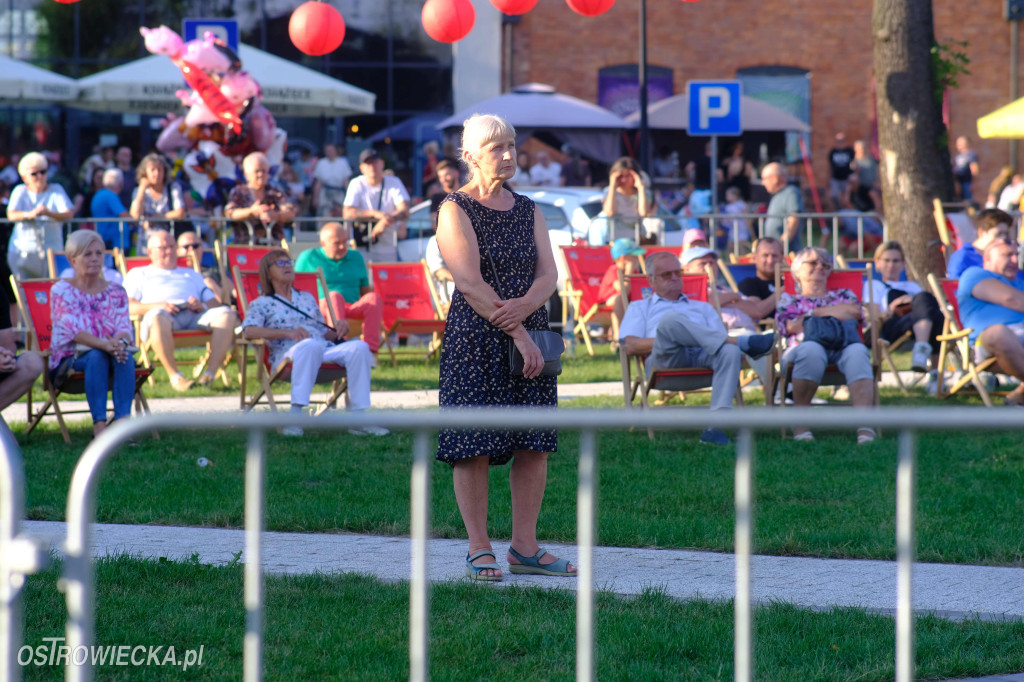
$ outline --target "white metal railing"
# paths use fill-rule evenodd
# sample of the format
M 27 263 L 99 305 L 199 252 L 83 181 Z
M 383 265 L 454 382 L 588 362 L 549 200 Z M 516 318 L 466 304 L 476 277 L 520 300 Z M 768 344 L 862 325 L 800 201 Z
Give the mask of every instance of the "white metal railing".
M 643 239 L 655 238 L 658 245 L 667 245 L 667 233 L 674 232 L 681 236 L 687 227 L 695 222 L 707 227 L 708 242 L 713 242 L 717 228 L 721 225 L 730 225 L 735 221 L 746 221 L 752 238 L 764 237 L 764 222 L 772 217 L 762 213 L 729 214 L 709 213 L 697 216 L 656 215 L 644 218 L 609 217 L 598 215 L 591 219 L 591 227 L 586 236 L 591 244 L 611 243 L 612 237 L 632 236 L 638 244 Z M 888 226 L 881 214 L 874 212 L 831 212 L 805 213 L 790 214 L 803 224 L 804 246 L 814 245 L 813 233 L 816 222 L 824 235 L 830 237 L 832 253 L 841 253 L 842 228 L 845 221 L 854 221 L 856 225 L 857 258 L 865 258 L 864 239 L 866 220 L 873 220 L 881 225 L 883 232 L 883 240 L 889 240 Z M 729 249 L 737 256 L 743 255 L 738 230 L 731 230 Z M 789 252 L 789 238 L 782 238 L 785 252 Z
M 22 644 L 24 628 L 22 602 L 22 590 L 26 576 L 39 572 L 48 564 L 48 548 L 20 535 L 25 513 L 25 481 L 23 463 L 20 449 L 5 423 L 0 419 L 0 679 L 15 682 L 22 679 L 22 668 L 16 659 Z
M 414 411 L 378 411 L 371 415 L 346 413 L 324 415 L 315 419 L 286 413 L 230 415 L 153 415 L 117 422 L 89 445 L 75 468 L 68 496 L 66 556 L 63 579 L 68 614 L 65 645 L 71 649 L 94 644 L 95 571 L 90 557 L 89 528 L 95 521 L 96 491 L 102 466 L 129 439 L 153 430 L 200 430 L 229 429 L 248 433 L 245 481 L 245 524 L 246 550 L 244 600 L 247 617 L 243 650 L 244 680 L 262 680 L 263 624 L 263 588 L 261 538 L 263 524 L 265 471 L 264 432 L 295 424 L 309 430 L 340 430 L 370 424 L 414 432 L 411 490 L 410 680 L 428 680 L 429 658 L 427 547 L 430 525 L 430 437 L 442 421 L 436 411 Z M 746 408 L 733 411 L 673 410 L 585 410 L 525 409 L 445 411 L 442 415 L 445 429 L 522 428 L 577 430 L 581 432 L 578 472 L 577 522 L 578 559 L 576 679 L 582 681 L 594 680 L 594 583 L 593 562 L 598 431 L 648 428 L 697 431 L 706 427 L 737 428 L 735 478 L 735 553 L 736 571 L 734 660 L 736 681 L 751 682 L 754 667 L 750 565 L 752 548 L 754 432 L 788 426 L 793 417 L 788 411 L 766 408 Z M 799 420 L 813 429 L 851 429 L 867 423 L 899 433 L 896 490 L 897 597 L 896 601 L 896 682 L 912 682 L 914 673 L 914 630 L 912 598 L 914 553 L 915 443 L 917 430 L 1024 430 L 1024 413 L 1017 410 L 960 407 L 897 408 L 802 411 Z M 91 680 L 92 668 L 70 664 L 65 675 L 68 681 Z

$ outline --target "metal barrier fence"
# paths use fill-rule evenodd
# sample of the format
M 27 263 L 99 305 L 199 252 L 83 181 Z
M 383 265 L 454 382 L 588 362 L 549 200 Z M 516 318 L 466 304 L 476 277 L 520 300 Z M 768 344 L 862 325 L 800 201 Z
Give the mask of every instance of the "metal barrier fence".
M 379 411 L 372 415 L 344 413 L 325 415 L 315 419 L 282 413 L 233 415 L 157 415 L 118 422 L 90 444 L 75 469 L 68 496 L 66 556 L 63 579 L 68 613 L 65 644 L 71 651 L 94 644 L 95 574 L 90 556 L 89 529 L 95 521 L 96 493 L 103 464 L 129 439 L 153 430 L 186 428 L 191 431 L 229 428 L 248 433 L 245 479 L 245 533 L 244 604 L 247 616 L 243 652 L 244 680 L 262 680 L 264 610 L 261 538 L 264 510 L 265 432 L 293 424 L 307 429 L 338 430 L 370 424 L 414 432 L 411 491 L 410 679 L 419 682 L 429 678 L 429 585 L 427 571 L 431 468 L 430 435 L 439 428 L 436 411 Z M 754 432 L 788 426 L 792 419 L 790 412 L 759 407 L 733 411 L 675 410 L 463 410 L 444 413 L 444 426 L 452 428 L 552 428 L 581 431 L 577 490 L 578 560 L 576 677 L 580 682 L 594 680 L 594 588 L 593 555 L 598 431 L 630 428 L 698 431 L 708 426 L 737 429 L 734 490 L 736 575 L 734 649 L 735 681 L 751 682 L 754 661 L 751 591 Z M 915 435 L 918 430 L 993 430 L 1024 429 L 1024 414 L 983 408 L 935 408 L 812 410 L 801 412 L 800 421 L 813 429 L 849 429 L 867 423 L 899 432 L 896 490 L 897 601 L 895 639 L 896 682 L 914 680 L 914 628 L 912 598 L 916 461 Z M 92 680 L 91 667 L 68 665 L 67 681 Z M 0 509 L 6 524 L 21 511 L 7 506 Z M 17 643 L 9 630 L 2 645 L 9 651 Z M 15 481 L 16 473 L 3 479 Z
M 619 237 L 632 237 L 637 243 L 654 238 L 658 245 L 681 245 L 682 236 L 687 228 L 701 226 L 713 247 L 718 228 L 728 228 L 729 236 L 726 249 L 738 256 L 744 255 L 738 230 L 733 228 L 738 220 L 745 222 L 752 238 L 764 237 L 764 223 L 771 217 L 763 213 L 730 214 L 710 213 L 698 216 L 657 215 L 644 218 L 607 217 L 598 215 L 592 218 L 587 237 L 592 245 L 599 242 L 608 243 Z M 881 226 L 884 241 L 889 239 L 888 225 L 881 214 L 874 212 L 821 212 L 792 214 L 803 226 L 804 246 L 815 245 L 813 237 L 816 222 L 823 235 L 830 237 L 832 253 L 842 253 L 841 242 L 846 234 L 848 239 L 852 239 L 850 224 L 855 226 L 852 231 L 856 233 L 857 258 L 865 258 L 864 239 L 866 221 L 873 221 Z M 783 238 L 784 252 L 789 253 L 789 239 Z M 869 259 L 874 254 L 866 254 Z
M 17 660 L 17 655 L 22 645 L 23 629 L 22 589 L 26 576 L 39 572 L 47 565 L 49 556 L 45 548 L 21 535 L 21 527 L 25 514 L 25 477 L 21 452 L 13 436 L 4 423 L 0 419 L 0 679 L 15 682 L 22 679 L 22 669 Z

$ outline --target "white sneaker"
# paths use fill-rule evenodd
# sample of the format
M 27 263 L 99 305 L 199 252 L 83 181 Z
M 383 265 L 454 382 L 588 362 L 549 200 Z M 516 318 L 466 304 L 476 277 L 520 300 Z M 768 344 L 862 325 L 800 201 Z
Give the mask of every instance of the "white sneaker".
M 366 425 L 366 426 L 348 429 L 348 432 L 353 435 L 362 436 L 366 435 L 385 436 L 391 432 L 387 429 L 382 427 L 371 425 Z
M 303 429 L 300 427 L 294 426 L 282 427 L 282 434 L 288 436 L 303 436 L 304 434 Z
M 923 342 L 916 342 L 913 347 L 912 354 L 912 359 L 911 366 L 914 371 L 922 373 L 928 371 L 928 364 L 931 353 L 931 348 L 930 344 Z

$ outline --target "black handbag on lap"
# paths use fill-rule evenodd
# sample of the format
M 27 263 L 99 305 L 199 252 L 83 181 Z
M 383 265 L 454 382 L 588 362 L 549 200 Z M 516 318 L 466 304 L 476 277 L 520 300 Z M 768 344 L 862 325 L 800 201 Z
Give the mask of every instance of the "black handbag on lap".
M 564 340 L 560 334 L 547 330 L 527 330 L 528 334 L 541 351 L 545 363 L 539 376 L 557 376 L 561 374 L 561 364 L 560 359 L 565 349 Z M 515 376 L 523 376 L 524 358 L 510 337 L 509 342 L 509 365 L 511 373 Z M 501 287 L 501 278 L 495 266 L 485 234 L 481 228 L 480 234 L 484 241 L 484 247 L 498 286 Z M 472 222 L 477 223 L 474 209 L 470 208 L 473 213 L 470 217 Z M 504 294 L 498 289 L 497 294 L 505 299 Z M 474 199 L 467 196 L 471 202 Z
M 854 343 L 861 343 L 857 321 L 852 319 L 843 321 L 831 316 L 808 316 L 803 323 L 804 340 L 817 342 L 827 350 L 839 351 Z

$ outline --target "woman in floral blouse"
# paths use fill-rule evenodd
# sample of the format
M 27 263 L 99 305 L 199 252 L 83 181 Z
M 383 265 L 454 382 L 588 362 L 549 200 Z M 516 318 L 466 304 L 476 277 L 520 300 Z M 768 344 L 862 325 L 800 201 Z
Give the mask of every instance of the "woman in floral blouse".
M 115 420 L 130 416 L 132 400 L 135 392 L 135 364 L 133 359 L 132 326 L 129 318 L 128 299 L 125 289 L 119 284 L 106 281 L 103 276 L 105 250 L 102 237 L 93 230 L 77 230 L 68 237 L 64 250 L 75 272 L 71 279 L 58 281 L 51 289 L 52 338 L 51 343 L 50 370 L 52 379 L 63 361 L 71 359 L 73 370 L 84 371 L 86 396 L 94 424 L 94 435 L 99 435 L 106 427 L 108 389 L 112 394 Z
M 243 336 L 247 339 L 265 339 L 269 345 L 271 366 L 275 368 L 285 359 L 292 361 L 291 382 L 291 412 L 302 413 L 308 405 L 315 380 L 323 363 L 335 363 L 346 368 L 349 391 L 349 406 L 352 411 L 364 411 L 370 406 L 370 370 L 374 359 L 368 345 L 362 340 L 340 341 L 347 333 L 347 323 L 343 320 L 338 321 L 339 328 L 331 328 L 325 323 L 316 299 L 312 294 L 292 288 L 295 277 L 294 264 L 287 251 L 277 248 L 267 253 L 259 262 L 260 295 L 248 306 L 243 324 Z M 388 435 L 388 429 L 371 425 L 349 430 L 355 435 Z M 285 427 L 284 435 L 303 435 L 300 427 Z
M 224 210 L 224 217 L 232 221 L 235 243 L 250 243 L 251 238 L 257 243 L 264 243 L 270 231 L 270 242 L 279 244 L 296 213 L 296 209 L 288 200 L 282 191 L 270 184 L 270 165 L 266 156 L 260 152 L 253 152 L 243 159 L 243 169 L 247 183 L 236 185 L 231 192 Z
M 796 285 L 797 295 L 782 294 L 775 318 L 787 349 L 782 357 L 783 373 L 787 365 L 793 365 L 792 384 L 794 405 L 809 406 L 828 365 L 837 365 L 847 380 L 853 406 L 868 407 L 872 405 L 874 396 L 873 373 L 867 347 L 861 343 L 850 344 L 841 350 L 827 350 L 817 342 L 804 340 L 803 323 L 806 318 L 831 316 L 841 321 L 863 318 L 863 309 L 855 294 L 847 289 L 831 290 L 827 289 L 827 281 L 832 269 L 831 257 L 823 248 L 809 247 L 799 252 L 793 259 L 792 270 Z M 872 428 L 858 428 L 857 439 L 860 444 L 870 443 L 876 436 Z M 795 440 L 813 440 L 813 435 L 807 427 L 798 426 L 793 428 Z

